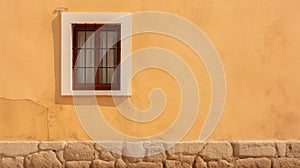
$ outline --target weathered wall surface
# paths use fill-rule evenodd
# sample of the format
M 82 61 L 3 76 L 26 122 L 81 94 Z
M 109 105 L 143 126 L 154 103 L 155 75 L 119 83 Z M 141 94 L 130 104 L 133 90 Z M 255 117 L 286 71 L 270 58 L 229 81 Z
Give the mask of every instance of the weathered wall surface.
M 53 12 L 58 6 L 63 6 L 72 12 L 136 12 L 153 10 L 168 12 L 184 17 L 199 26 L 209 37 L 219 52 L 223 62 L 227 79 L 227 99 L 223 116 L 216 130 L 210 138 L 214 140 L 229 139 L 235 140 L 246 139 L 295 139 L 300 138 L 300 133 L 298 129 L 300 125 L 300 99 L 299 58 L 300 20 L 299 1 L 295 0 L 288 1 L 278 0 L 252 0 L 246 1 L 232 0 L 228 1 L 194 0 L 185 1 L 179 0 L 168 1 L 154 0 L 150 1 L 138 0 L 112 0 L 108 1 L 86 0 L 71 0 L 67 1 L 51 0 L 38 1 L 34 0 L 28 0 L 8 1 L 0 0 L 1 21 L 0 34 L 0 68 L 0 140 L 86 140 L 90 139 L 83 130 L 76 115 L 71 97 L 60 97 L 60 19 Z M 143 124 L 131 122 L 120 115 L 114 106 L 111 97 L 97 97 L 98 103 L 104 115 L 111 125 L 120 131 L 130 135 L 139 136 L 148 136 L 160 132 L 174 121 L 177 113 L 180 94 L 175 80 L 163 72 L 154 69 L 150 69 L 135 76 L 132 82 L 132 101 L 139 109 L 149 108 L 148 91 L 157 86 L 166 90 L 169 99 L 163 115 L 153 122 Z M 201 100 L 199 114 L 193 127 L 186 136 L 184 140 L 197 140 L 201 128 L 209 107 L 210 99 L 210 81 L 204 66 L 191 49 L 178 41 L 169 37 L 155 34 L 143 34 L 132 37 L 132 51 L 149 46 L 166 48 L 178 54 L 190 65 L 199 84 Z

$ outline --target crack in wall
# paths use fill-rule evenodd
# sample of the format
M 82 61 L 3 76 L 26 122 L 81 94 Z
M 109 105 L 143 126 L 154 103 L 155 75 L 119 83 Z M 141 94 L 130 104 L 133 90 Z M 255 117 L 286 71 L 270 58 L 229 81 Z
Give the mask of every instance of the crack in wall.
M 38 101 L 31 99 L 27 98 L 19 99 L 21 98 L 17 98 L 13 99 L 15 98 L 0 97 L 0 102 L 1 100 L 10 101 L 27 101 L 32 103 L 43 108 L 50 108 L 42 104 L 38 103 L 36 102 Z
M 2 126 L 9 130 L 13 133 L 17 134 L 15 137 L 27 135 L 27 139 L 39 137 L 44 135 L 38 135 L 41 128 L 43 132 L 46 131 L 46 136 L 46 140 L 50 140 L 50 132 L 49 123 L 50 125 L 49 116 L 49 110 L 54 110 L 34 100 L 26 98 L 22 99 L 15 99 L 3 97 L 0 97 L 0 106 L 2 118 L 3 121 L 1 122 Z M 46 120 L 46 130 L 43 130 L 43 123 L 39 120 Z M 8 131 L 4 130 L 0 130 L 1 134 L 6 134 L 2 132 L 7 132 Z M 32 137 L 34 132 L 36 137 Z M 15 129 L 20 127 L 20 130 Z M 39 128 L 33 128 L 37 126 Z

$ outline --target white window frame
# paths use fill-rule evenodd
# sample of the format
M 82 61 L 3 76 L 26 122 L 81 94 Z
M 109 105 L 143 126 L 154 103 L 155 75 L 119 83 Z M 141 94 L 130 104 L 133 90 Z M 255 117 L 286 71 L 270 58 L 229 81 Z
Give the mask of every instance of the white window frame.
M 88 95 L 86 96 L 95 95 L 104 95 L 111 96 L 109 95 L 124 96 L 130 96 L 130 78 L 131 70 L 130 66 L 131 42 L 130 38 L 131 32 L 131 13 L 84 13 L 66 12 L 61 13 L 61 96 L 69 96 L 73 95 L 75 96 Z M 100 24 L 111 23 L 116 23 L 121 24 L 121 45 L 120 78 L 120 90 L 72 90 L 72 54 L 72 25 L 77 23 L 89 23 L 91 24 L 96 23 Z

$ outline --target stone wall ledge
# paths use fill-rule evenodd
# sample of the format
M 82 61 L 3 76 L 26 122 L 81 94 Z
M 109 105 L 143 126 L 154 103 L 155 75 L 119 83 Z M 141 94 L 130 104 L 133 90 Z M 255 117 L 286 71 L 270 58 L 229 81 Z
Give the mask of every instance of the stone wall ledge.
M 59 168 L 63 167 L 72 168 L 115 168 L 135 167 L 166 168 L 178 168 L 182 167 L 187 168 L 230 168 L 232 167 L 245 168 L 249 167 L 254 168 L 270 168 L 285 167 L 296 168 L 300 167 L 300 141 L 219 141 L 197 142 L 183 142 L 179 143 L 165 142 L 140 141 L 136 142 L 105 142 L 83 141 L 45 141 L 41 142 L 29 141 L 0 141 L 0 168 L 20 168 L 43 167 Z

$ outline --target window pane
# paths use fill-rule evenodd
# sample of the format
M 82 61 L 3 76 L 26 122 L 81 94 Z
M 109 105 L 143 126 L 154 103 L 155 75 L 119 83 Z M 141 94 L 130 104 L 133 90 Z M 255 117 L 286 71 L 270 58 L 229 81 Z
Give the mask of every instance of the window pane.
M 107 31 L 107 48 L 109 48 L 116 47 L 117 43 L 117 31 Z
M 118 51 L 121 49 L 116 49 L 115 52 L 114 59 L 114 63 L 115 65 L 113 66 L 117 67 L 118 65 Z
M 85 41 L 85 31 L 78 31 L 77 34 L 78 48 L 84 48 L 85 46 L 84 47 Z
M 75 90 L 95 89 L 98 90 L 106 89 L 110 88 L 110 83 L 118 89 L 120 88 L 120 72 L 117 68 L 120 55 L 121 46 L 118 46 L 118 40 L 120 40 L 120 34 L 121 24 L 94 24 L 84 23 L 82 24 L 73 24 L 73 32 L 72 37 L 77 41 L 73 41 L 72 45 L 74 44 L 72 50 L 74 51 L 72 57 L 75 62 L 74 58 L 77 58 L 75 64 L 73 61 L 73 81 L 75 85 L 73 85 Z M 90 87 L 94 85 L 97 87 Z
M 94 49 L 87 49 L 86 52 L 86 67 L 94 67 L 95 64 L 94 63 L 95 58 L 94 53 Z
M 85 65 L 85 50 L 83 49 L 78 49 L 77 52 L 77 58 L 75 66 L 76 64 L 76 67 L 84 67 Z
M 106 68 L 99 68 L 99 83 L 103 83 L 102 84 L 106 83 Z
M 99 67 L 106 67 L 107 66 L 106 61 L 106 57 L 107 59 L 106 54 L 106 50 L 101 49 L 100 52 L 100 56 L 99 60 L 100 58 L 99 62 L 100 60 Z
M 99 36 L 100 40 L 99 38 L 100 44 L 100 46 L 98 47 L 102 48 L 106 48 L 106 31 L 104 31 L 100 30 L 99 32 Z
M 113 69 L 112 68 L 108 68 L 108 79 L 107 83 L 112 83 Z
M 94 81 L 95 77 L 94 68 L 86 68 L 86 83 L 91 84 L 93 84 L 95 80 Z
M 117 74 L 114 74 L 115 70 L 115 68 L 108 68 L 108 79 L 107 83 L 116 83 L 116 80 Z
M 116 59 L 117 55 L 115 54 L 117 54 L 115 49 L 110 49 L 109 51 L 108 49 L 107 57 L 108 61 L 107 64 L 108 62 L 108 67 L 116 67 L 117 62 Z
M 86 31 L 86 48 L 95 48 L 95 35 L 94 31 Z
M 85 69 L 83 68 L 77 68 L 76 71 L 76 83 L 84 84 L 85 82 L 84 83 L 85 79 L 84 81 L 85 75 Z

